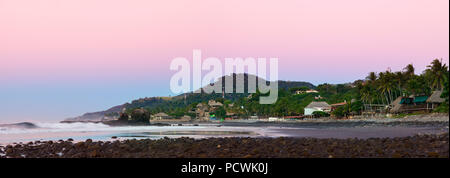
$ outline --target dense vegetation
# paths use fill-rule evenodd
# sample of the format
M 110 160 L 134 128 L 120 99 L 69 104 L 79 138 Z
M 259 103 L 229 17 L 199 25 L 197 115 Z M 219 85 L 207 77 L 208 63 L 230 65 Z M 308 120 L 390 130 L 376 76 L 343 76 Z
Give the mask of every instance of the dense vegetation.
M 389 70 L 377 74 L 376 72 L 370 72 L 365 81 L 359 81 L 355 82 L 359 91 L 360 99 L 364 104 L 382 104 L 384 105 L 391 104 L 397 97 L 402 96 L 417 95 L 415 96 L 425 95 L 429 96 L 433 90 L 445 90 L 447 94 L 446 98 L 448 101 L 448 84 L 445 84 L 448 80 L 449 75 L 448 66 L 442 63 L 442 60 L 435 59 L 428 65 L 426 70 L 419 75 L 415 75 L 415 69 L 412 64 L 408 64 L 402 71 L 392 72 Z
M 426 70 L 419 75 L 415 74 L 415 69 L 413 65 L 409 64 L 401 71 L 393 72 L 389 70 L 382 72 L 370 72 L 368 76 L 363 80 L 358 80 L 352 83 L 340 84 L 321 84 L 317 86 L 304 82 L 292 82 L 280 81 L 278 95 L 278 100 L 273 104 L 267 105 L 259 104 L 259 97 L 263 95 L 258 91 L 252 94 L 246 93 L 236 93 L 226 94 L 222 99 L 222 93 L 204 94 L 206 93 L 187 93 L 175 97 L 169 98 L 158 97 L 139 99 L 125 105 L 127 109 L 125 115 L 130 115 L 133 120 L 146 120 L 141 117 L 146 117 L 152 114 L 163 112 L 175 117 L 180 117 L 184 115 L 195 116 L 193 111 L 198 103 L 206 103 L 210 100 L 215 100 L 224 104 L 224 106 L 219 108 L 213 113 L 218 118 L 225 118 L 228 111 L 244 117 L 253 116 L 261 116 L 265 117 L 274 116 L 285 116 L 302 115 L 306 106 L 313 101 L 325 101 L 330 104 L 344 102 L 348 103 L 336 109 L 332 114 L 338 117 L 344 117 L 353 114 L 359 114 L 364 109 L 364 104 L 373 104 L 390 105 L 398 96 L 421 95 L 430 95 L 433 90 L 443 90 L 442 98 L 446 98 L 446 102 L 436 109 L 437 112 L 448 112 L 448 92 L 449 74 L 448 67 L 441 60 L 435 59 L 428 65 Z M 307 90 L 310 89 L 316 89 L 319 93 L 308 93 L 296 94 L 296 90 Z M 319 117 L 328 116 L 327 113 L 317 112 L 313 115 Z M 248 81 L 246 77 L 244 86 L 247 86 Z M 228 106 L 231 102 L 234 106 Z M 139 107 L 141 111 L 136 111 Z M 236 77 L 234 73 L 233 80 Z

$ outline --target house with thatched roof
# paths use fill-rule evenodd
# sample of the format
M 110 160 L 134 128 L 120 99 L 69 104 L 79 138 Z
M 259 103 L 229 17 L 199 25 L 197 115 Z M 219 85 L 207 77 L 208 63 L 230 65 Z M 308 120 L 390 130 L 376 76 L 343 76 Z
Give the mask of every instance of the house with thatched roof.
M 433 108 L 429 108 L 429 102 L 430 102 L 434 101 L 436 102 L 440 101 L 432 98 L 430 98 L 434 95 L 431 96 L 421 95 L 416 96 L 412 95 L 408 97 L 403 97 L 401 96 L 396 99 L 389 105 L 391 109 L 390 110 L 391 113 L 406 113 L 420 111 L 428 111 Z M 434 91 L 433 94 L 437 95 Z
M 442 93 L 442 89 L 441 91 L 433 91 L 430 97 L 426 100 L 427 106 L 427 108 L 432 109 L 436 108 L 438 106 L 446 100 L 443 98 L 441 98 Z
M 307 116 L 313 115 L 312 113 L 316 111 L 329 112 L 330 112 L 331 108 L 331 105 L 327 104 L 329 103 L 323 102 L 314 101 L 312 102 L 304 108 L 304 115 Z

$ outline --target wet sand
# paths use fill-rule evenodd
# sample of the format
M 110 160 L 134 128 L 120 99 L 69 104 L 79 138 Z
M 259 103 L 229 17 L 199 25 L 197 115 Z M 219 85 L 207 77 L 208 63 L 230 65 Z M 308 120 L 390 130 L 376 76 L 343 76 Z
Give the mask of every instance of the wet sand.
M 337 128 L 315 129 L 307 129 L 285 128 L 274 128 L 270 130 L 272 136 L 274 135 L 288 137 L 302 137 L 325 138 L 337 138 L 341 139 L 352 138 L 358 138 L 362 139 L 371 138 L 383 138 L 390 137 L 388 138 L 398 137 L 402 137 L 413 136 L 419 134 L 438 134 L 449 130 L 433 127 L 369 127 L 365 128 L 361 127 L 357 127 L 355 128 Z

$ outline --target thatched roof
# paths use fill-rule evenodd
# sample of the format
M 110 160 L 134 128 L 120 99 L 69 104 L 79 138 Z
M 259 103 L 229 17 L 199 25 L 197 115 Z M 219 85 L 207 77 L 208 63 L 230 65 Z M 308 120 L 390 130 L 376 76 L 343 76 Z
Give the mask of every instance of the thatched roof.
M 396 112 L 400 111 L 400 110 L 402 106 L 402 104 L 400 104 L 403 98 L 404 97 L 400 96 L 398 98 L 394 100 L 391 104 L 392 108 L 390 111 L 392 112 Z
M 428 103 L 441 103 L 445 101 L 445 99 L 440 97 L 442 93 L 442 91 L 433 91 L 432 95 L 425 101 Z
M 329 108 L 331 107 L 328 103 L 324 102 L 318 102 L 314 101 L 310 103 L 310 104 L 305 107 L 307 108 Z

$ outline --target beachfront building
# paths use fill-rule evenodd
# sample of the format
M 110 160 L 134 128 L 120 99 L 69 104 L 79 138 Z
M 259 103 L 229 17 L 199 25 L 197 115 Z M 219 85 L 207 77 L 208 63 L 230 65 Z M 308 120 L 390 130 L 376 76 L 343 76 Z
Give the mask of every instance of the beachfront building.
M 430 97 L 426 100 L 427 105 L 427 109 L 433 110 L 434 109 L 445 101 L 444 97 L 443 99 L 442 97 L 441 99 L 442 91 L 433 91 L 433 92 Z
M 419 111 L 426 111 L 428 110 L 427 106 L 427 102 L 428 96 L 423 95 L 419 96 L 412 96 L 414 95 L 407 97 L 399 97 L 390 104 L 391 109 L 390 110 L 391 113 L 407 113 Z
M 151 120 L 160 120 L 167 119 L 171 119 L 171 115 L 170 117 L 168 114 L 161 112 L 162 113 L 158 113 L 151 116 Z
M 315 111 L 329 112 L 331 111 L 331 107 L 328 103 L 324 102 L 312 101 L 314 102 L 312 102 L 304 108 L 304 115 L 307 116 L 312 116 Z

